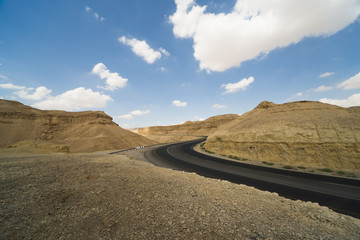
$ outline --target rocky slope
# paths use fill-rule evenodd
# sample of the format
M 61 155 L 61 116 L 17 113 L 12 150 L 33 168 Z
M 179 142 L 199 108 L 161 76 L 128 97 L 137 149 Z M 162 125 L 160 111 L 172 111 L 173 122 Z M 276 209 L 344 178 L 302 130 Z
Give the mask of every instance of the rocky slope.
M 225 114 L 227 115 L 222 115 L 211 117 L 203 121 L 188 121 L 182 124 L 177 125 L 165 126 L 157 126 L 141 128 L 138 128 L 135 132 L 158 142 L 171 142 L 184 141 L 194 139 L 200 136 L 207 136 L 215 131 L 218 127 L 227 123 L 239 116 L 235 114 Z
M 319 239 L 330 240 L 360 239 L 360 221 L 351 217 L 336 213 L 315 203 L 290 200 L 269 192 L 260 191 L 254 188 L 214 179 L 209 179 L 193 174 L 156 167 L 148 163 L 132 160 L 125 156 L 94 153 L 95 154 L 76 154 L 66 155 L 58 154 L 24 157 L 0 157 L 0 239 L 182 239 L 271 239 L 278 240 Z M 132 150 L 123 154 L 132 154 Z
M 255 109 L 240 116 L 229 123 L 223 126 L 216 132 L 210 135 L 206 141 L 205 148 L 214 152 L 226 155 L 234 155 L 242 158 L 253 159 L 262 161 L 277 162 L 299 166 L 323 167 L 335 169 L 360 169 L 360 107 L 344 108 L 323 103 L 306 101 L 281 104 L 276 104 L 265 101 L 258 105 Z
M 150 145 L 155 143 L 155 142 L 137 134 L 121 128 L 111 120 L 113 119 L 103 112 L 88 111 L 84 112 L 48 111 L 38 110 L 14 101 L 0 100 L 0 130 L 1 134 L 0 143 L 0 148 L 10 148 L 14 147 L 21 148 L 45 148 L 51 151 L 78 152 L 89 152 L 113 149 L 120 149 L 134 147 L 140 145 Z

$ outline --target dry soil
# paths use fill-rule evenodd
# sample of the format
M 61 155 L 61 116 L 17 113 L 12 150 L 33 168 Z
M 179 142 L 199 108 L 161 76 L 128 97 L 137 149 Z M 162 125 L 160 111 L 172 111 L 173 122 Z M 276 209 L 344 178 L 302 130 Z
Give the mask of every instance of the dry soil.
M 360 221 L 351 217 L 336 213 L 315 203 L 294 201 L 280 197 L 276 193 L 265 192 L 243 185 L 238 185 L 225 181 L 210 179 L 193 174 L 156 167 L 144 161 L 141 151 L 127 151 L 119 155 L 109 155 L 105 153 L 81 154 L 53 154 L 33 156 L 0 156 L 0 239 L 7 239 L 360 239 Z

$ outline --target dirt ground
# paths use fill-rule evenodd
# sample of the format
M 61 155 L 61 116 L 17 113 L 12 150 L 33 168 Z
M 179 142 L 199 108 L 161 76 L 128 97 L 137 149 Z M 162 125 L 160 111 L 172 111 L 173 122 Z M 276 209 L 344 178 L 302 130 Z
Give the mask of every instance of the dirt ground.
M 156 167 L 145 161 L 143 157 L 143 150 L 122 152 L 121 155 L 110 155 L 105 152 L 89 154 L 51 154 L 27 156 L 0 156 L 0 239 L 360 239 L 360 221 L 351 217 L 336 213 L 315 203 L 294 201 L 280 197 L 276 194 L 262 191 L 243 185 L 238 185 L 225 181 L 205 178 L 191 173 L 187 173 Z

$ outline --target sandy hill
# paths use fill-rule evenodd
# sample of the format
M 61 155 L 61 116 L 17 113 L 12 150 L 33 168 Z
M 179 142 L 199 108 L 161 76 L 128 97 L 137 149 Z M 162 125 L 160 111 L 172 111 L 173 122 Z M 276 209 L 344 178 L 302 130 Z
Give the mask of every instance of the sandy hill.
M 114 149 L 120 149 L 134 147 L 140 145 L 150 145 L 155 143 L 155 142 L 137 134 L 121 128 L 111 120 L 113 119 L 103 112 L 97 111 L 74 112 L 56 111 L 46 111 L 35 109 L 14 101 L 0 100 L 0 148 L 19 147 L 17 148 L 30 147 L 45 148 L 53 151 L 76 152 L 90 152 Z
M 360 169 L 360 107 L 344 108 L 323 103 L 306 101 L 281 104 L 276 104 L 265 101 L 259 104 L 255 109 L 240 116 L 222 127 L 216 132 L 208 137 L 205 145 L 206 149 L 210 150 L 217 153 L 228 155 L 235 155 L 239 157 L 263 161 L 276 162 L 291 164 L 298 166 L 324 167 L 336 169 Z
M 231 121 L 240 115 L 234 114 L 227 114 L 211 117 L 203 121 L 188 121 L 182 124 L 166 126 L 158 126 L 139 128 L 135 130 L 135 132 L 153 140 L 160 142 L 172 142 L 189 140 L 197 138 L 200 136 L 207 136 L 215 131 L 218 127 Z

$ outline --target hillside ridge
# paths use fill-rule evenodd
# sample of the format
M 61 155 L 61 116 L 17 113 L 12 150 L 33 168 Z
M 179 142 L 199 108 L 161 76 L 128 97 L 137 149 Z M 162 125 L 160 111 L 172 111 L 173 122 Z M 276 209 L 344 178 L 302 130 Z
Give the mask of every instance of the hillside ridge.
M 18 148 L 25 147 L 29 148 L 33 147 L 48 148 L 53 151 L 72 152 L 88 152 L 135 147 L 139 145 L 148 145 L 155 144 L 155 142 L 144 137 L 122 128 L 112 121 L 112 117 L 101 111 L 70 112 L 54 110 L 40 110 L 27 106 L 15 101 L 4 100 L 0 100 L 0 129 L 3 136 L 0 140 L 0 147 L 5 148 Z
M 219 127 L 217 131 L 211 134 L 208 138 L 205 145 L 206 149 L 220 154 L 237 156 L 243 158 L 287 164 L 293 164 L 317 167 L 356 169 L 360 169 L 360 108 L 344 108 L 319 102 L 305 101 L 294 102 L 279 104 L 264 101 L 252 110 L 238 117 L 232 121 Z
M 202 136 L 207 136 L 215 131 L 219 127 L 224 124 L 230 122 L 240 115 L 234 114 L 225 114 L 221 115 L 214 116 L 202 121 L 187 121 L 181 124 L 165 126 L 153 126 L 149 127 L 139 128 L 134 131 L 135 132 L 153 140 L 164 143 L 190 140 L 198 138 Z

